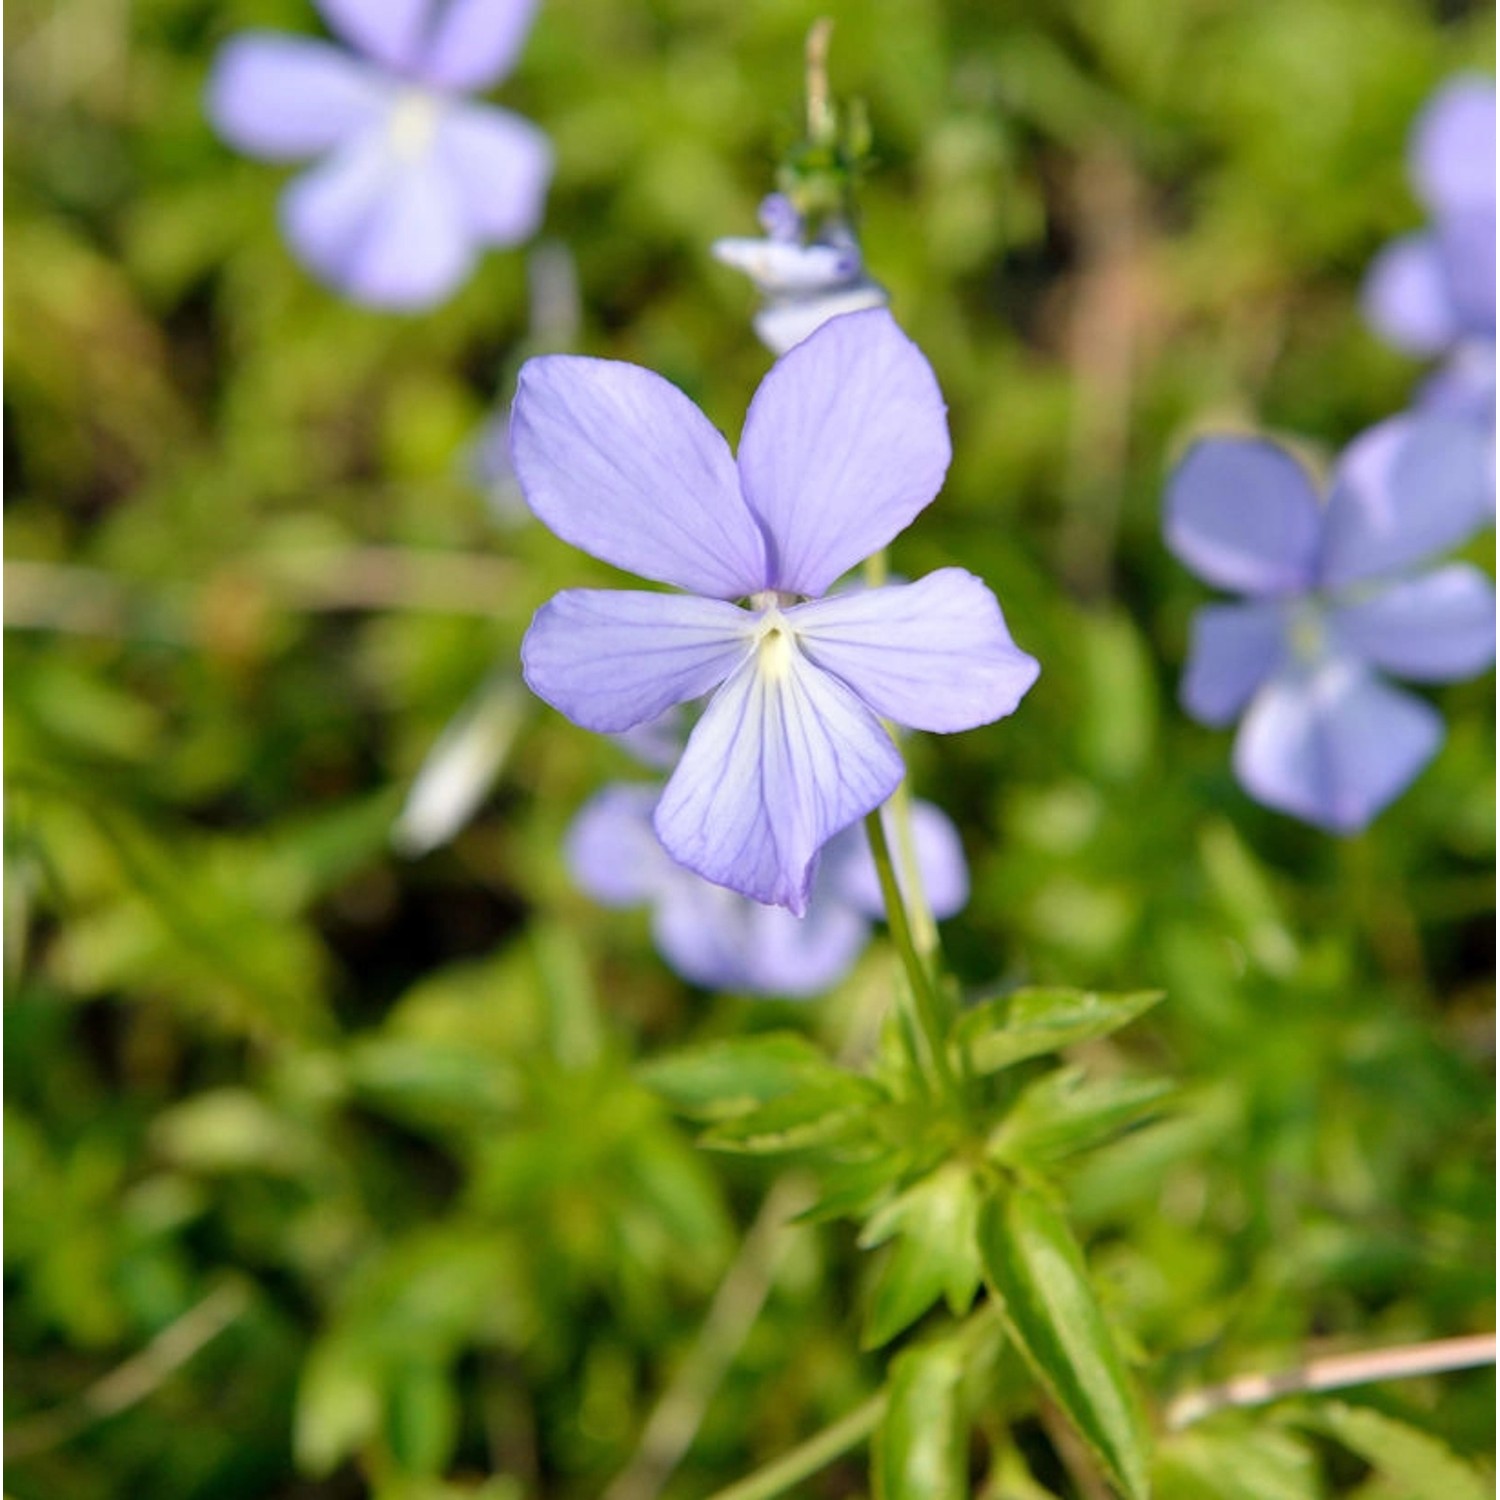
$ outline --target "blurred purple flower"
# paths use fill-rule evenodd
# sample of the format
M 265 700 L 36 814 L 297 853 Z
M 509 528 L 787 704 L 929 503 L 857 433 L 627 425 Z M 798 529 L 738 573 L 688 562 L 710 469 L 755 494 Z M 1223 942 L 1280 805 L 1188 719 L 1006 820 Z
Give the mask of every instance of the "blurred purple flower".
M 1037 676 L 1037 663 L 1013 644 L 995 596 L 963 569 L 945 568 L 920 581 L 821 598 L 839 576 L 884 546 L 936 496 L 951 458 L 944 403 L 928 362 L 884 311 L 866 311 L 832 321 L 775 364 L 750 405 L 738 457 L 688 398 L 662 378 L 630 364 L 567 356 L 535 358 L 523 368 L 512 413 L 512 453 L 527 502 L 557 535 L 609 563 L 691 592 L 568 590 L 540 608 L 521 648 L 526 681 L 537 694 L 583 727 L 614 734 L 654 719 L 672 705 L 712 695 L 654 814 L 660 840 L 678 863 L 754 899 L 805 912 L 818 851 L 832 836 L 887 799 L 901 778 L 902 760 L 880 719 L 940 733 L 972 728 L 1010 714 Z
M 1496 108 L 1494 81 L 1473 75 L 1452 80 L 1430 101 L 1413 128 L 1409 166 L 1416 193 L 1431 215 L 1430 228 L 1398 238 L 1378 256 L 1367 276 L 1362 298 L 1372 326 L 1395 347 L 1420 357 L 1447 356 L 1445 366 L 1423 387 L 1417 402 L 1424 408 L 1476 420 L 1489 432 L 1495 420 Z
M 1338 460 L 1325 506 L 1300 463 L 1276 444 L 1258 438 L 1210 438 L 1194 444 L 1168 481 L 1164 532 L 1171 551 L 1206 581 L 1247 596 L 1244 602 L 1206 606 L 1196 616 L 1181 694 L 1186 711 L 1205 724 L 1224 727 L 1244 711 L 1233 763 L 1240 782 L 1257 800 L 1334 832 L 1360 830 L 1417 775 L 1442 743 L 1443 722 L 1429 703 L 1387 684 L 1380 672 L 1420 682 L 1453 682 L 1479 673 L 1494 661 L 1495 598 L 1492 583 L 1478 568 L 1460 563 L 1415 572 L 1419 565 L 1472 536 L 1492 521 L 1488 457 L 1483 440 L 1469 425 L 1443 416 L 1407 415 L 1386 421 L 1358 437 Z
M 531 21 L 535 0 L 318 0 L 328 24 L 355 52 L 319 40 L 270 32 L 248 32 L 227 42 L 216 60 L 206 102 L 211 120 L 224 139 L 249 155 L 274 161 L 322 160 L 288 186 L 281 203 L 283 228 L 294 251 L 316 275 L 355 300 L 384 308 L 420 308 L 439 302 L 467 276 L 481 247 L 519 243 L 537 228 L 552 167 L 551 147 L 541 130 L 508 111 L 463 97 L 498 82 L 513 66 Z
M 803 221 L 791 201 L 781 194 L 772 194 L 761 203 L 760 216 L 766 239 L 727 238 L 716 241 L 712 250 L 717 259 L 749 276 L 764 300 L 752 321 L 759 339 L 778 356 L 785 353 L 834 316 L 885 306 L 889 300 L 884 290 L 865 273 L 859 247 L 852 233 L 843 224 L 830 225 L 812 242 L 806 242 Z
M 707 881 L 673 861 L 658 841 L 651 819 L 662 790 L 654 785 L 615 783 L 597 794 L 578 814 L 567 838 L 567 859 L 578 886 L 604 906 L 651 906 L 654 941 L 664 958 L 683 977 L 706 988 L 802 998 L 828 989 L 845 975 L 867 943 L 873 922 L 884 914 L 874 863 L 862 824 L 847 829 L 828 844 L 813 884 L 805 918 L 762 904 Z M 950 820 L 936 808 L 919 800 L 911 809 L 917 862 L 934 915 L 943 919 L 961 910 L 968 897 L 968 877 L 959 835 Z

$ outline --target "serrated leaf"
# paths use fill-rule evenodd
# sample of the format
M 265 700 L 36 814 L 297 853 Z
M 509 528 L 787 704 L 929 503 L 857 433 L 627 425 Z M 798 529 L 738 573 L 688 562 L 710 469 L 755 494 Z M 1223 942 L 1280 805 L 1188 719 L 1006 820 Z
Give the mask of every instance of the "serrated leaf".
M 853 1077 L 834 1066 L 806 1037 L 794 1032 L 777 1032 L 749 1037 L 728 1039 L 690 1048 L 644 1063 L 636 1075 L 681 1112 L 701 1118 L 721 1118 L 745 1112 L 820 1079 Z
M 1130 1500 L 1147 1497 L 1148 1441 L 1142 1415 L 1110 1330 L 1088 1281 L 1083 1256 L 1060 1212 L 1038 1191 L 1019 1185 L 983 1203 L 978 1237 L 986 1274 L 1001 1300 L 1005 1320 L 1033 1370 Z
M 954 1048 L 967 1054 L 970 1069 L 980 1074 L 998 1071 L 1015 1063 L 1106 1035 L 1130 1023 L 1163 999 L 1163 991 L 1148 991 L 1114 994 L 1059 988 L 1021 989 L 983 1002 L 962 1014 L 953 1029 Z
M 876 1274 L 869 1299 L 861 1346 L 867 1349 L 881 1346 L 922 1315 L 942 1295 L 956 1314 L 962 1312 L 972 1299 L 980 1277 L 976 1239 L 979 1196 L 971 1171 L 959 1164 L 949 1162 L 873 1214 L 859 1242 L 866 1249 L 893 1238 L 897 1241 Z
M 1382 1476 L 1394 1482 L 1410 1500 L 1492 1500 L 1493 1490 L 1483 1476 L 1434 1436 L 1373 1409 L 1330 1400 L 1295 1418 L 1301 1426 L 1326 1434 L 1370 1463 Z
M 876 1500 L 966 1500 L 968 1493 L 966 1451 L 966 1421 L 960 1392 L 964 1370 L 961 1351 L 949 1342 L 906 1351 L 892 1362 L 887 1410 L 872 1440 L 872 1477 Z
M 1193 1430 L 1173 1435 L 1159 1450 L 1153 1473 L 1158 1500 L 1320 1500 L 1324 1492 L 1314 1454 L 1296 1436 L 1261 1423 L 1240 1431 L 1216 1432 Z
M 1080 1069 L 1064 1068 L 1038 1079 L 1022 1092 L 989 1139 L 988 1150 L 995 1158 L 1022 1164 L 1050 1161 L 1099 1145 L 1153 1112 L 1153 1107 L 1174 1088 L 1169 1081 L 1152 1079 L 1087 1079 Z

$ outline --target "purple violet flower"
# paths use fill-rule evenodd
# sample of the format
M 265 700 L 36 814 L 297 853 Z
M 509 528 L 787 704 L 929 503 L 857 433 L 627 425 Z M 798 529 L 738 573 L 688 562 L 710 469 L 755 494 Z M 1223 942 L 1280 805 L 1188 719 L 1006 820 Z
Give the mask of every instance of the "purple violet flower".
M 685 978 L 704 987 L 769 996 L 806 997 L 828 989 L 845 976 L 868 942 L 872 922 L 885 914 L 878 879 L 863 826 L 852 826 L 829 842 L 813 884 L 806 916 L 801 919 L 778 907 L 764 905 L 704 880 L 673 861 L 659 844 L 651 818 L 662 791 L 656 785 L 615 783 L 594 796 L 578 814 L 567 837 L 567 859 L 578 886 L 605 906 L 651 906 L 653 938 L 664 959 Z M 944 813 L 919 800 L 912 805 L 912 828 L 917 860 L 934 916 L 953 916 L 968 900 L 968 876 L 959 834 Z
M 1470 418 L 1491 432 L 1495 418 L 1496 108 L 1494 81 L 1473 74 L 1450 81 L 1426 106 L 1412 131 L 1410 169 L 1415 191 L 1432 216 L 1430 228 L 1398 238 L 1377 257 L 1367 276 L 1362 298 L 1371 326 L 1396 348 L 1421 357 L 1446 356 L 1445 364 L 1422 389 L 1417 402 L 1422 408 Z
M 725 238 L 714 242 L 714 257 L 749 276 L 763 299 L 752 321 L 758 337 L 775 355 L 782 355 L 834 316 L 888 305 L 887 293 L 865 273 L 860 249 L 851 231 L 841 224 L 829 225 L 819 237 L 807 243 L 804 222 L 789 199 L 777 192 L 762 201 L 759 216 L 767 238 Z
M 1234 769 L 1245 790 L 1265 804 L 1339 834 L 1357 831 L 1407 786 L 1436 752 L 1444 736 L 1441 718 L 1428 703 L 1385 682 L 1382 672 L 1420 682 L 1449 682 L 1476 675 L 1494 662 L 1495 598 L 1492 583 L 1481 570 L 1463 562 L 1414 572 L 1435 555 L 1468 539 L 1492 521 L 1488 458 L 1482 438 L 1469 425 L 1446 417 L 1408 414 L 1382 423 L 1358 437 L 1339 459 L 1325 505 L 1303 467 L 1286 450 L 1262 438 L 1207 438 L 1191 447 L 1168 481 L 1164 532 L 1171 551 L 1206 581 L 1247 596 L 1243 602 L 1206 606 L 1195 618 L 1181 696 L 1186 711 L 1206 725 L 1226 726 L 1245 710 L 1234 748 Z
M 535 0 L 317 0 L 329 25 L 359 56 L 317 39 L 266 32 L 249 32 L 227 42 L 217 58 L 208 91 L 208 112 L 217 131 L 239 151 L 274 162 L 322 158 L 288 187 L 280 203 L 284 231 L 294 251 L 317 276 L 356 300 L 376 307 L 414 309 L 438 303 L 467 276 L 481 247 L 518 244 L 538 226 L 552 165 L 551 147 L 542 131 L 508 111 L 463 96 L 497 83 L 513 66 L 531 21 Z
M 738 456 L 688 398 L 659 376 L 630 364 L 570 356 L 537 357 L 523 367 L 512 412 L 512 454 L 527 502 L 557 535 L 606 562 L 689 592 L 566 590 L 540 609 L 521 647 L 526 681 L 539 696 L 585 728 L 615 734 L 655 718 L 672 705 L 711 695 L 654 814 L 656 831 L 671 857 L 713 882 L 804 914 L 818 851 L 831 837 L 887 799 L 902 777 L 902 759 L 881 720 L 940 733 L 972 728 L 1010 714 L 1037 676 L 1038 664 L 1014 645 L 993 592 L 964 569 L 944 568 L 915 583 L 823 596 L 841 575 L 886 544 L 935 498 L 951 458 L 944 404 L 930 365 L 885 311 L 875 310 L 834 319 L 774 364 L 750 405 Z

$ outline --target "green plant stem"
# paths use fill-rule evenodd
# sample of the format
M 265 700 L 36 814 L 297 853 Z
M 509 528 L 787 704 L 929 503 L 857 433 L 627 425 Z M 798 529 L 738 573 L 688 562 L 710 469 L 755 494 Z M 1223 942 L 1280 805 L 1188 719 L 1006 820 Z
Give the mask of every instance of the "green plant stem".
M 941 998 L 933 981 L 931 972 L 914 942 L 907 908 L 896 874 L 880 811 L 876 809 L 866 817 L 866 828 L 884 901 L 892 940 L 901 958 L 912 996 L 919 1031 L 925 1043 L 930 1065 L 941 1090 L 951 1098 L 958 1094 L 957 1082 L 948 1054 L 941 1013 Z
M 869 1437 L 884 1416 L 888 1401 L 886 1393 L 882 1391 L 835 1423 L 751 1475 L 710 1496 L 708 1500 L 769 1500 L 821 1469 Z

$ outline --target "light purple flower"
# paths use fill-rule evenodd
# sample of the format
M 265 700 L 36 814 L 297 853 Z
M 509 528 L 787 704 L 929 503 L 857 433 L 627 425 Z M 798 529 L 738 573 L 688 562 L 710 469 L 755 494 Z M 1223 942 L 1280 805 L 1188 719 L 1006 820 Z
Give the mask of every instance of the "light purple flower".
M 597 794 L 579 813 L 568 835 L 566 853 L 576 883 L 603 905 L 622 907 L 650 905 L 654 940 L 663 957 L 680 975 L 706 988 L 793 997 L 809 996 L 830 988 L 846 974 L 868 942 L 872 923 L 885 912 L 864 827 L 851 827 L 830 841 L 813 885 L 806 916 L 801 918 L 712 884 L 673 861 L 659 843 L 651 819 L 661 791 L 655 785 L 615 783 Z M 950 820 L 936 808 L 920 801 L 912 806 L 912 826 L 917 862 L 934 916 L 954 915 L 967 902 L 968 878 L 961 842 Z
M 511 70 L 530 24 L 536 0 L 318 0 L 325 19 L 354 53 L 320 40 L 271 32 L 248 32 L 227 42 L 216 60 L 208 92 L 208 115 L 223 138 L 246 154 L 274 161 L 320 160 L 288 186 L 281 203 L 283 228 L 294 251 L 316 275 L 357 301 L 385 308 L 421 308 L 439 302 L 467 276 L 481 247 L 517 244 L 537 229 L 552 165 L 551 147 L 540 130 L 508 111 L 463 96 L 490 87 Z
M 944 405 L 930 365 L 884 311 L 867 311 L 831 321 L 775 364 L 750 405 L 738 456 L 687 397 L 660 377 L 629 364 L 567 356 L 538 357 L 523 367 L 512 415 L 513 457 L 527 502 L 552 531 L 602 560 L 688 592 L 569 590 L 540 609 L 521 648 L 526 680 L 537 694 L 583 727 L 614 734 L 655 718 L 671 705 L 711 695 L 654 815 L 657 832 L 671 857 L 707 878 L 756 899 L 805 913 L 818 851 L 832 836 L 888 798 L 902 776 L 902 760 L 881 720 L 940 733 L 972 728 L 1010 714 L 1038 674 L 1037 663 L 1013 644 L 993 592 L 963 569 L 945 568 L 917 582 L 822 597 L 842 574 L 885 545 L 936 496 L 951 458 Z
M 1496 153 L 1496 109 L 1494 81 L 1473 75 L 1452 80 L 1426 106 L 1412 132 L 1410 170 L 1416 193 L 1430 213 L 1430 228 L 1398 238 L 1377 257 L 1367 277 L 1362 299 L 1371 325 L 1397 348 L 1420 357 L 1447 356 L 1445 365 L 1423 388 L 1418 399 L 1423 408 L 1471 418 L 1487 429 L 1493 428 L 1495 404 Z
M 771 194 L 761 203 L 760 218 L 767 238 L 727 238 L 716 241 L 712 250 L 717 259 L 749 275 L 763 301 L 752 321 L 759 338 L 778 357 L 835 316 L 888 305 L 887 293 L 865 273 L 858 243 L 845 225 L 833 224 L 809 242 L 801 216 L 784 194 Z
M 1226 726 L 1243 712 L 1233 762 L 1239 780 L 1256 799 L 1329 830 L 1347 834 L 1363 827 L 1418 774 L 1442 743 L 1442 721 L 1430 704 L 1385 682 L 1382 672 L 1420 682 L 1449 682 L 1478 674 L 1494 661 L 1494 589 L 1483 571 L 1463 563 L 1416 571 L 1436 555 L 1466 540 L 1492 521 L 1488 459 L 1483 440 L 1469 425 L 1446 417 L 1407 415 L 1386 421 L 1356 438 L 1337 463 L 1326 505 L 1321 503 L 1310 477 L 1288 452 L 1265 439 L 1230 437 L 1205 439 L 1192 447 L 1168 480 L 1165 535 L 1174 554 L 1207 581 L 1247 597 L 1242 602 L 1206 606 L 1196 616 L 1181 694 L 1186 711 L 1207 725 Z

